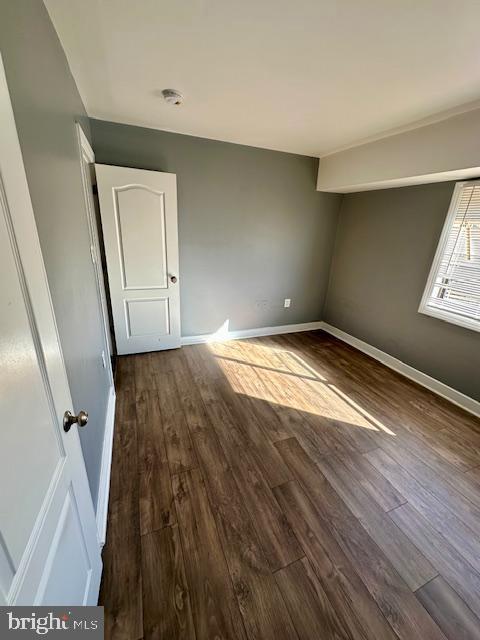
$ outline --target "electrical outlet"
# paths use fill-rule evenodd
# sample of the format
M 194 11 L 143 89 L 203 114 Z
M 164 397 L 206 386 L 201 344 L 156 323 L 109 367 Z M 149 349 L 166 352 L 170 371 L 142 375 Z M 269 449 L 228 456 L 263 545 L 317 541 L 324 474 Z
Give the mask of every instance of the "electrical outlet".
M 289 308 L 291 305 L 291 299 L 286 298 L 284 301 L 284 308 Z

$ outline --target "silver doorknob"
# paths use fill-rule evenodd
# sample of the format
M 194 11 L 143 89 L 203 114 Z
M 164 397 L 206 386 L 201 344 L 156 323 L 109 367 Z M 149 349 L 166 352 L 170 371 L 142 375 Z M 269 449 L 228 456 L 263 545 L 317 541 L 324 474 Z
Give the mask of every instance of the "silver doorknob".
M 63 419 L 63 427 L 65 432 L 68 432 L 73 424 L 78 424 L 79 427 L 83 427 L 87 425 L 88 421 L 88 413 L 82 410 L 77 415 L 73 415 L 70 411 L 65 411 Z
M 171 281 L 174 285 L 177 281 L 177 277 L 173 275 L 171 275 L 170 278 Z

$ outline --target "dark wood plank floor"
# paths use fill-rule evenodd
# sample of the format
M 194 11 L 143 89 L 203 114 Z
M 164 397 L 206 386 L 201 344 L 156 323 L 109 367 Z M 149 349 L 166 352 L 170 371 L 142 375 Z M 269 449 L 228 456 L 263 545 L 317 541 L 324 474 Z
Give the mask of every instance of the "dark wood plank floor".
M 230 639 L 285 640 L 480 640 L 480 421 L 451 404 L 321 331 L 187 347 L 179 350 L 119 358 L 117 376 L 117 408 L 107 540 L 100 602 L 105 606 L 106 638 L 118 640 Z

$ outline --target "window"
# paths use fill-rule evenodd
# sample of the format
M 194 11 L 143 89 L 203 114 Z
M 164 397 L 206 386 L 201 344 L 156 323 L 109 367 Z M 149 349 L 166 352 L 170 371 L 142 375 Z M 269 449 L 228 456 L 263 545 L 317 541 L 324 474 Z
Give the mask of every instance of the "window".
M 419 308 L 421 312 L 480 332 L 480 180 L 466 182 L 461 182 L 456 185 L 445 223 L 423 297 Z

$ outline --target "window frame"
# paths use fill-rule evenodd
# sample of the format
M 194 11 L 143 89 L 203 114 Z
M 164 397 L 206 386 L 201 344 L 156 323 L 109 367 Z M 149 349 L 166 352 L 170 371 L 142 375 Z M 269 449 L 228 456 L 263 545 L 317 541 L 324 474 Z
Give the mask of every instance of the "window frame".
M 454 313 L 427 305 L 432 291 L 448 240 L 451 228 L 456 215 L 457 206 L 463 189 L 465 185 L 480 184 L 480 179 L 475 180 L 469 180 L 456 183 L 437 247 L 424 291 L 418 310 L 418 312 L 444 321 L 453 324 L 479 332 L 480 332 L 480 321 L 461 316 Z

